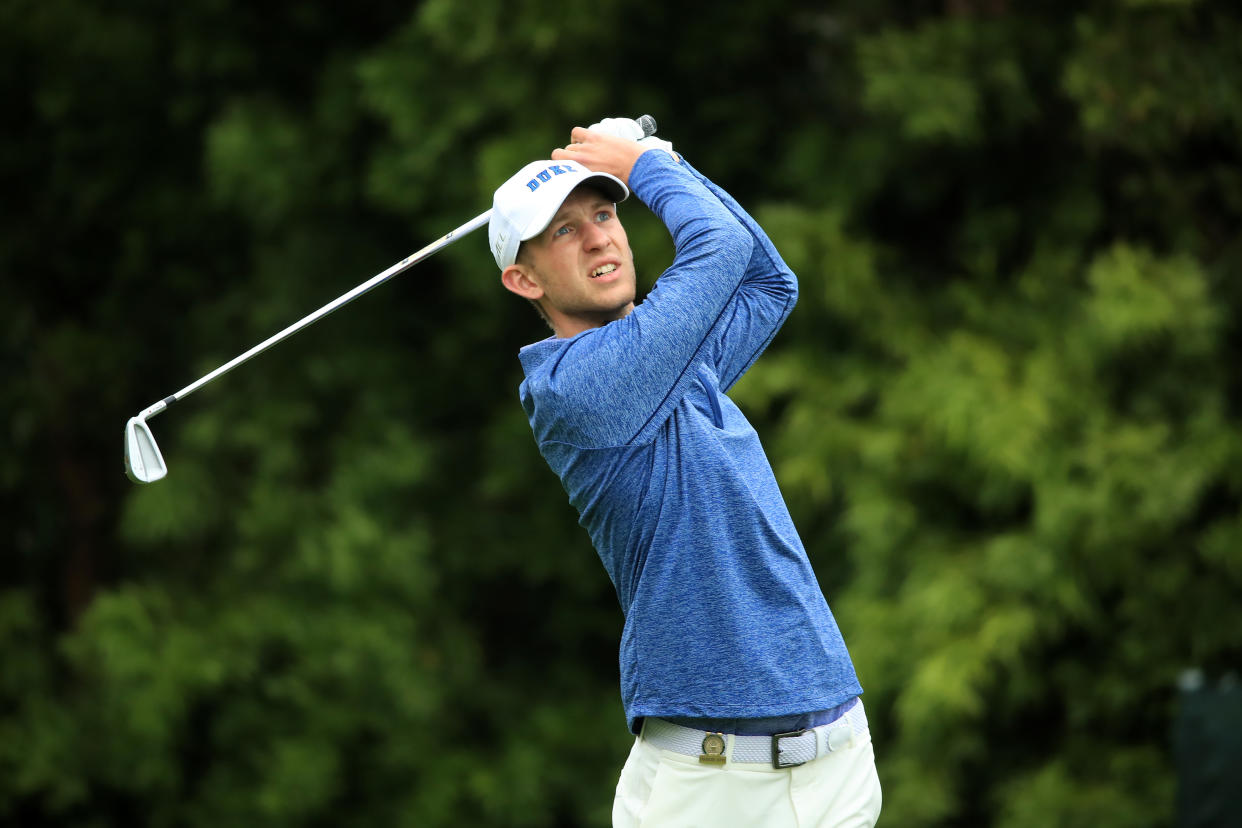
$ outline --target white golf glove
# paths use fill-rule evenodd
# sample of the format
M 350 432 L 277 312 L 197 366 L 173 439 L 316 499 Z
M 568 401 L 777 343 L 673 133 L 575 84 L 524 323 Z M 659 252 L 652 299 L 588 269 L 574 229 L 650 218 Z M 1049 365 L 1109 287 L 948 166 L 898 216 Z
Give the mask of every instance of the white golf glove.
M 676 160 L 680 160 L 674 151 L 671 142 L 659 138 L 654 135 L 643 137 L 643 131 L 636 120 L 628 118 L 607 118 L 590 126 L 590 130 L 625 139 L 634 140 L 647 149 L 660 149 L 666 151 Z
M 606 118 L 601 121 L 590 126 L 589 130 L 620 138 L 637 141 L 643 137 L 642 129 L 636 120 L 628 118 Z

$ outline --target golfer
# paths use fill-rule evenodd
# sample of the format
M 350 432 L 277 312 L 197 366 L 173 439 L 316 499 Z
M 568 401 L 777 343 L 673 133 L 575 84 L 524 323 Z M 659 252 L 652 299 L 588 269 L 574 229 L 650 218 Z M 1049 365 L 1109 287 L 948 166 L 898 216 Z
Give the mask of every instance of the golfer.
M 496 191 L 488 236 L 505 288 L 533 303 L 555 334 L 522 349 L 520 398 L 542 455 L 560 478 L 615 587 L 625 618 L 620 647 L 621 690 L 628 726 L 637 737 L 618 782 L 612 817 L 616 826 L 873 826 L 879 814 L 881 793 L 855 671 L 754 429 L 725 394 L 761 354 L 795 305 L 797 282 L 760 227 L 732 198 L 630 119 L 608 119 L 590 128 L 573 128 L 569 145 L 523 168 Z M 675 244 L 675 259 L 638 306 L 634 259 L 616 208 L 632 192 L 665 223 Z

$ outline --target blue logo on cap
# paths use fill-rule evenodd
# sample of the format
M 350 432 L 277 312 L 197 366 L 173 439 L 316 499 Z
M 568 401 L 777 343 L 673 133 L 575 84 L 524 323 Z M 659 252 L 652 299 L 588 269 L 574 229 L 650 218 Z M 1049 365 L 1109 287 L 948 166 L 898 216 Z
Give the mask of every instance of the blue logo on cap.
M 536 177 L 527 182 L 527 186 L 531 192 L 537 190 L 541 183 L 549 181 L 554 175 L 560 175 L 576 171 L 569 165 L 552 165 L 539 172 Z

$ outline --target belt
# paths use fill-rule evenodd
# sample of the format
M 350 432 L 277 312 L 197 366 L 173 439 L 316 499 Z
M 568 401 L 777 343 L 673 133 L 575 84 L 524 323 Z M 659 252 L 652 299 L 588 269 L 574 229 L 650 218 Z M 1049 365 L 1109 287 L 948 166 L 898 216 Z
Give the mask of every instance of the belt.
M 856 738 L 869 734 L 862 703 L 860 699 L 844 714 L 833 722 L 813 728 L 769 735 L 741 735 L 717 733 L 685 727 L 657 718 L 645 719 L 641 738 L 658 748 L 689 756 L 698 756 L 701 762 L 708 764 L 743 763 L 769 763 L 776 769 L 796 767 L 853 744 Z

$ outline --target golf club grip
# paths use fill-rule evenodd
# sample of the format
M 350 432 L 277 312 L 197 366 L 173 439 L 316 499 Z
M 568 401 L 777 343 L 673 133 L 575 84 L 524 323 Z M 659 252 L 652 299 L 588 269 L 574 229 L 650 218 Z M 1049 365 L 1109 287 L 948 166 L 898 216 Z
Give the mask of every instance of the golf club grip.
M 655 134 L 657 130 L 657 123 L 653 116 L 645 114 L 638 117 L 636 121 L 639 126 L 642 130 L 644 138 Z

